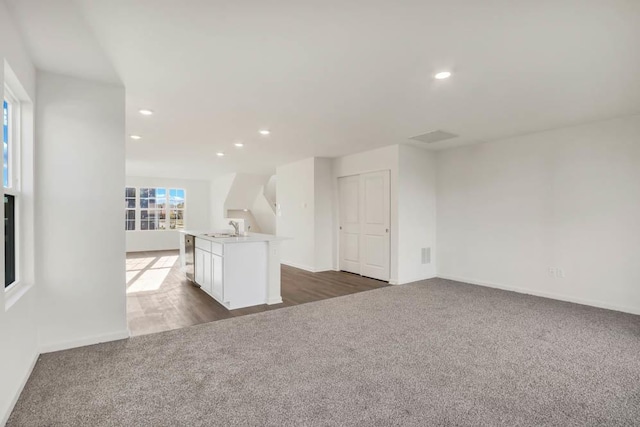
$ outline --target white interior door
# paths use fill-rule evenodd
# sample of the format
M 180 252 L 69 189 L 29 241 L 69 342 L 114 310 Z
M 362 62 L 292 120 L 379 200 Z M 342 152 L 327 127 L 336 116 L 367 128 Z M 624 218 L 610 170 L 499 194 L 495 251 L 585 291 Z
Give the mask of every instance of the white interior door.
M 361 234 L 360 245 L 362 249 L 361 264 L 361 275 L 387 281 L 390 275 L 390 241 L 389 237 L 390 217 L 390 184 L 388 171 L 377 172 L 360 175 Z
M 339 210 L 340 228 L 339 233 L 340 269 L 346 271 L 382 280 L 388 281 L 390 274 L 389 256 L 390 246 L 390 192 L 389 171 L 382 171 L 341 178 L 339 180 Z
M 338 179 L 339 192 L 339 207 L 340 225 L 339 236 L 340 270 L 360 274 L 360 266 L 361 262 L 360 251 L 360 176 L 351 176 Z

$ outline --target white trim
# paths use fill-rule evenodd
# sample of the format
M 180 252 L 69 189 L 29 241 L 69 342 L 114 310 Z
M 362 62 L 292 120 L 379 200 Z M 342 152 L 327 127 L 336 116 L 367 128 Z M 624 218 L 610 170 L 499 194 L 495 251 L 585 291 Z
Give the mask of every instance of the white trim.
M 336 179 L 356 176 L 364 174 L 374 173 L 388 171 L 390 174 L 392 169 L 388 168 L 382 168 L 384 169 L 363 170 L 359 172 L 342 175 L 337 175 L 334 177 L 338 178 Z M 360 153 L 355 153 L 358 154 L 362 154 Z
M 411 279 L 405 280 L 406 279 L 396 281 L 396 283 L 392 283 L 401 285 L 408 284 L 421 281 L 433 279 L 439 277 L 435 274 L 430 274 L 424 277 L 415 277 Z
M 89 337 L 73 340 L 56 343 L 46 344 L 40 346 L 40 351 L 42 354 L 74 348 L 97 344 L 107 342 L 128 339 L 130 336 L 130 331 L 127 329 L 122 331 L 110 333 Z
M 279 304 L 283 302 L 282 298 L 280 297 L 276 298 L 268 299 L 267 300 L 266 304 L 268 305 Z
M 40 354 L 36 353 L 33 358 L 19 386 L 10 402 L 6 413 L 2 415 L 2 417 L 0 420 L 0 426 L 5 426 L 26 384 L 32 373 L 39 358 Z
M 505 285 L 454 276 L 442 275 L 438 275 L 438 278 L 476 285 L 531 295 L 584 305 L 611 310 L 633 314 L 640 315 L 640 307 L 621 306 L 599 301 L 574 297 L 555 293 L 537 291 L 529 289 Z
M 300 269 L 313 273 L 317 273 L 331 271 L 339 271 L 341 270 L 336 270 L 330 267 L 328 268 L 323 268 L 317 269 L 304 265 L 290 262 L 286 261 L 281 261 L 281 264 L 283 264 L 291 267 Z
M 314 269 L 314 268 L 304 265 L 291 262 L 287 261 L 282 261 L 281 259 L 281 264 L 300 269 L 313 273 L 319 272 Z M 322 270 L 325 271 L 327 270 Z
M 15 282 L 5 289 L 5 312 L 7 311 L 31 289 L 33 285 L 23 282 Z
M 338 268 L 314 269 L 310 267 L 304 265 L 291 262 L 287 261 L 281 261 L 281 264 L 307 271 L 307 272 L 316 273 L 331 271 L 339 272 L 343 271 Z M 388 283 L 391 285 L 398 285 L 401 284 L 397 281 L 392 279 L 390 280 L 385 280 L 373 278 L 370 279 L 377 280 Z M 423 279 L 418 279 L 415 281 L 431 279 L 438 277 L 437 276 L 430 277 Z M 368 276 L 363 276 L 357 273 L 348 273 L 350 274 L 354 274 L 362 277 L 369 278 Z M 412 283 L 410 282 L 403 282 L 406 283 Z

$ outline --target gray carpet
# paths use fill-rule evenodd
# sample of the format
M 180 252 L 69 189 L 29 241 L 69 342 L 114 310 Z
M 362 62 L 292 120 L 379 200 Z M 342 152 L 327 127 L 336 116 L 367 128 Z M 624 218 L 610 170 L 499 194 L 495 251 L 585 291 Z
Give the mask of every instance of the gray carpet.
M 407 425 L 533 425 L 538 426 L 640 425 L 640 317 L 589 307 L 436 279 L 409 285 L 388 288 L 121 341 L 42 355 L 9 421 L 8 426 L 316 426 L 339 425 L 382 426 Z

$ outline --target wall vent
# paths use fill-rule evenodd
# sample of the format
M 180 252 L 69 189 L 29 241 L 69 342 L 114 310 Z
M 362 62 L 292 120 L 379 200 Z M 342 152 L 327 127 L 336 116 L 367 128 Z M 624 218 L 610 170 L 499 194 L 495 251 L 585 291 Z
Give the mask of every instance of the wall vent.
M 409 139 L 424 143 L 430 144 L 450 139 L 458 137 L 458 135 L 448 132 L 441 130 L 436 130 L 424 134 L 412 137 Z
M 422 264 L 430 264 L 431 262 L 431 249 L 430 247 L 428 248 L 422 248 L 421 252 Z

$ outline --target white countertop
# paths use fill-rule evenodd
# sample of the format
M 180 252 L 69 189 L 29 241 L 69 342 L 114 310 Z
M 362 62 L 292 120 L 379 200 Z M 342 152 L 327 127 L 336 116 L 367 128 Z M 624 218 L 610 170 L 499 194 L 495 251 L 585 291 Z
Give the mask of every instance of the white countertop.
M 256 233 L 246 233 L 246 235 L 235 237 L 215 237 L 207 236 L 207 234 L 222 233 L 219 231 L 197 230 L 178 230 L 184 234 L 194 235 L 195 237 L 203 239 L 222 244 L 241 243 L 261 242 L 278 241 L 289 240 L 289 238 L 272 235 Z M 227 230 L 222 232 L 229 232 Z

